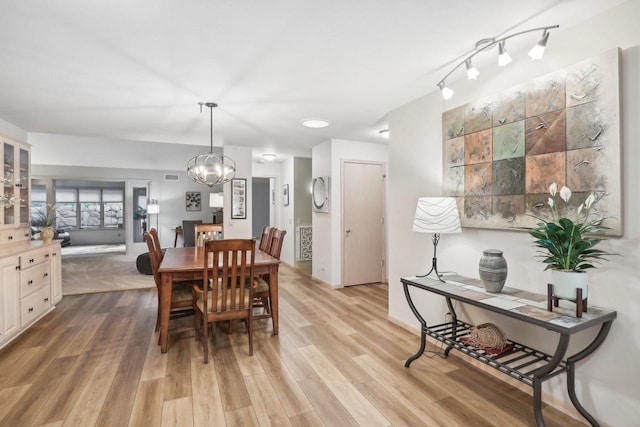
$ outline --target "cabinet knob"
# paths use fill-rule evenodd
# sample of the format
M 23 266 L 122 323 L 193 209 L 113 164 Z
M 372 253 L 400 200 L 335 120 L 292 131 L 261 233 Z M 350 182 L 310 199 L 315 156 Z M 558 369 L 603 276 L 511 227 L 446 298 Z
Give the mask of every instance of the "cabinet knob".
M 28 312 L 33 312 L 34 308 L 32 307 L 31 306 L 28 310 Z
M 45 258 L 49 258 L 50 254 L 49 256 L 49 253 L 46 253 L 45 256 Z
M 44 302 L 48 302 L 49 300 L 49 299 L 47 296 L 45 299 L 44 297 Z
M 44 273 L 44 276 L 45 278 L 48 277 L 48 273 Z
M 29 261 L 29 263 L 33 263 L 34 261 L 34 260 L 32 257 Z
M 11 236 L 10 234 L 8 237 L 8 240 L 12 240 L 13 238 L 12 234 Z
M 29 280 L 28 282 L 28 286 L 29 285 L 33 284 L 33 280 Z

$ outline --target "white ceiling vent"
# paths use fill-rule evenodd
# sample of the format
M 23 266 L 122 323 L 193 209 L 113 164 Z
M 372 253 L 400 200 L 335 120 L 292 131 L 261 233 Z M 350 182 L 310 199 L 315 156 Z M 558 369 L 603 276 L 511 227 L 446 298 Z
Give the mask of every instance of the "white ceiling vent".
M 165 174 L 164 177 L 164 181 L 179 181 L 179 175 L 175 174 Z

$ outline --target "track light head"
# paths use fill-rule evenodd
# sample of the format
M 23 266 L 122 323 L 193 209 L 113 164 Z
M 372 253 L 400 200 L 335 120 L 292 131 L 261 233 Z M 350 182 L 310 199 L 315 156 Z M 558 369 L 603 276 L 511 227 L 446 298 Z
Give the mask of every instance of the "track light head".
M 511 62 L 512 62 L 512 59 L 507 51 L 506 52 L 505 45 L 505 39 L 498 44 L 499 49 L 498 64 L 501 68 L 507 65 Z
M 453 95 L 454 91 L 446 86 L 444 80 L 443 80 L 438 83 L 438 87 L 441 91 L 443 98 L 446 100 L 450 99 Z
M 532 48 L 528 54 L 533 60 L 541 59 L 544 54 L 546 45 L 549 37 L 549 33 L 547 29 L 545 29 L 541 38 L 536 45 Z
M 476 80 L 480 73 L 479 72 L 472 64 L 471 62 L 471 58 L 469 58 L 465 60 L 465 64 L 467 73 L 467 76 L 469 80 Z

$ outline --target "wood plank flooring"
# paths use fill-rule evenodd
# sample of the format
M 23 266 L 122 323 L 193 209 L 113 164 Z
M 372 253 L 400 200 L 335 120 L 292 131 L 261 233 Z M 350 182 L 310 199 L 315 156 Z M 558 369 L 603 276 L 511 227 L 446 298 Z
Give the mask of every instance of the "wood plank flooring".
M 201 347 L 189 333 L 171 335 L 169 353 L 161 355 L 154 330 L 157 297 L 153 289 L 69 296 L 50 314 L 0 352 L 0 426 L 273 426 L 534 426 L 530 396 L 474 368 L 452 354 L 448 359 L 423 357 L 413 363 L 410 369 L 404 368 L 404 361 L 417 350 L 420 338 L 387 321 L 387 285 L 379 284 L 335 290 L 314 282 L 283 265 L 280 274 L 280 335 L 272 336 L 270 319 L 256 321 L 253 358 L 248 356 L 248 344 L 243 325 L 238 322 L 232 335 L 220 328 L 212 345 L 209 365 L 204 365 Z M 585 425 L 553 408 L 543 408 L 547 427 Z

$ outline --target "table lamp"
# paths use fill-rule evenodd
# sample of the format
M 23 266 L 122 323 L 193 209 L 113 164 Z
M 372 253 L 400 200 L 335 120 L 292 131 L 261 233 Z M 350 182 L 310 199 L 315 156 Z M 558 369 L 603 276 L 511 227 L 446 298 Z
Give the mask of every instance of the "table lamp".
M 209 207 L 214 208 L 219 208 L 223 208 L 223 199 L 224 201 L 223 193 L 210 193 L 209 202 Z M 217 209 L 213 210 L 213 221 L 212 221 L 215 225 L 216 221 L 216 213 Z
M 160 228 L 159 227 L 159 207 L 158 200 L 156 199 L 151 199 L 150 203 L 147 206 L 147 214 L 150 215 L 157 215 L 156 220 L 156 229 Z
M 437 267 L 437 257 L 436 252 L 440 234 L 447 233 L 456 233 L 461 232 L 460 222 L 456 199 L 452 197 L 420 197 L 418 201 L 412 230 L 415 232 L 426 233 L 433 233 L 433 254 L 431 270 L 426 274 L 418 277 L 426 277 L 434 273 L 439 280 L 444 282 L 439 273 Z

